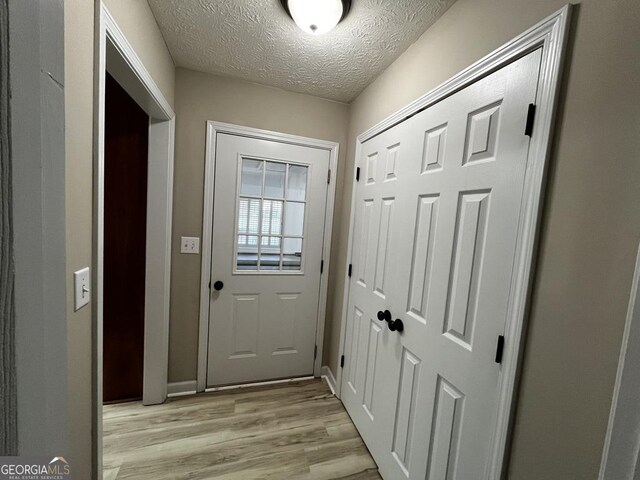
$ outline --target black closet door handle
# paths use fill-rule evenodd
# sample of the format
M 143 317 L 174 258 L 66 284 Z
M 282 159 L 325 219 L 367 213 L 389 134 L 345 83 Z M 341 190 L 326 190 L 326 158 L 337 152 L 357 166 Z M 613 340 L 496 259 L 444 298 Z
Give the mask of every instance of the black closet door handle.
M 383 311 L 379 311 L 377 312 L 377 316 L 378 320 L 390 322 L 392 318 L 392 314 L 389 310 L 385 310 Z
M 218 280 L 218 281 L 215 282 L 213 286 L 216 291 L 219 291 L 223 289 L 224 285 L 224 283 L 223 282 Z
M 388 325 L 389 330 L 394 331 L 401 332 L 404 330 L 404 326 L 402 320 L 398 319 L 389 322 Z

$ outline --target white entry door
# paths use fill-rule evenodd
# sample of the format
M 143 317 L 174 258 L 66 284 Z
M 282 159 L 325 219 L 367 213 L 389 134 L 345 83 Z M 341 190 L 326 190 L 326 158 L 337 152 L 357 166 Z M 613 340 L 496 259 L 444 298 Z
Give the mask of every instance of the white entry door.
M 211 282 L 207 386 L 244 383 L 309 375 L 313 375 L 327 189 L 330 152 L 326 150 L 227 134 L 217 134 Z
M 534 103 L 541 56 L 538 50 L 453 95 L 363 144 L 358 163 L 360 175 L 356 193 L 356 207 L 342 393 L 343 401 L 386 479 L 474 480 L 486 477 L 496 425 L 501 367 L 496 361 L 498 338 L 505 332 L 529 142 L 524 130 L 530 103 Z

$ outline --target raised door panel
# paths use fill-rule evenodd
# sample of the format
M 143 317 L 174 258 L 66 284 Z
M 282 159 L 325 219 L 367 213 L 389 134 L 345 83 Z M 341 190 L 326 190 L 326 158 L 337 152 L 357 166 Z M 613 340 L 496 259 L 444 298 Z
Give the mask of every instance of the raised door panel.
M 402 472 L 409 478 L 409 473 L 416 411 L 420 406 L 417 399 L 419 389 L 421 360 L 405 348 L 402 353 L 401 361 L 400 376 L 398 387 L 392 448 L 392 453 Z
M 378 243 L 375 263 L 374 292 L 384 300 L 386 290 L 385 286 L 387 281 L 387 264 L 389 257 L 392 215 L 394 214 L 394 198 L 383 198 L 381 202 L 380 215 L 378 234 Z
M 366 185 L 372 185 L 376 183 L 376 176 L 378 161 L 379 156 L 377 152 L 376 152 L 369 155 L 366 160 Z
M 274 327 L 273 333 L 275 334 L 273 337 L 272 355 L 287 355 L 299 353 L 297 345 L 299 338 L 298 324 L 302 319 L 301 292 L 293 292 L 291 293 L 278 293 L 276 296 L 275 317 L 277 321 Z
M 430 173 L 442 170 L 444 162 L 447 128 L 447 124 L 445 123 L 426 131 L 424 135 L 423 157 L 421 173 Z
M 400 142 L 387 148 L 385 175 L 384 181 L 386 182 L 394 180 L 397 178 L 397 169 L 399 160 L 400 146 Z
M 410 280 L 409 281 L 407 308 L 408 313 L 421 322 L 426 323 L 426 310 L 432 275 L 432 266 L 435 234 L 438 215 L 438 205 L 439 195 L 419 195 L 417 206 L 415 224 L 415 233 L 413 238 Z
M 457 479 L 456 471 L 458 466 L 458 459 L 459 445 L 464 408 L 465 395 L 443 377 L 437 377 L 436 398 L 434 403 L 431 436 L 428 455 L 427 480 L 450 480 Z M 479 477 L 482 472 L 478 472 Z
M 472 350 L 472 339 L 475 322 L 476 302 L 480 283 L 490 196 L 490 191 L 464 192 L 460 194 L 456 215 L 457 219 L 454 243 L 452 265 L 449 277 L 449 286 L 444 331 L 445 335 L 467 349 Z
M 255 357 L 258 352 L 258 339 L 260 308 L 260 295 L 233 295 L 232 315 L 228 322 L 232 333 L 231 337 L 232 341 L 229 360 L 250 357 Z
M 352 315 L 348 324 L 347 340 L 349 343 L 349 352 L 348 361 L 345 367 L 346 369 L 345 376 L 348 385 L 354 395 L 358 395 L 358 393 L 361 389 L 361 385 L 358 381 L 358 367 L 362 365 L 360 361 L 360 344 L 361 346 L 360 336 L 363 320 L 363 313 L 359 308 L 354 306 Z
M 381 325 L 372 319 L 370 319 L 365 370 L 365 380 L 362 401 L 363 406 L 366 412 L 373 421 L 374 419 L 374 403 L 375 399 L 374 394 L 376 387 L 378 360 L 378 352 L 382 335 L 382 330 Z
M 374 244 L 372 240 L 372 221 L 374 206 L 374 199 L 365 199 L 361 204 L 361 212 L 360 216 L 361 220 L 360 237 L 358 243 L 358 254 L 356 268 L 356 277 L 358 282 L 362 287 L 367 288 L 370 283 L 371 270 L 370 260 L 372 256 L 372 249 Z
M 499 128 L 501 99 L 473 112 L 469 113 L 467 127 L 465 147 L 465 153 L 463 159 L 463 164 L 491 161 L 495 159 Z

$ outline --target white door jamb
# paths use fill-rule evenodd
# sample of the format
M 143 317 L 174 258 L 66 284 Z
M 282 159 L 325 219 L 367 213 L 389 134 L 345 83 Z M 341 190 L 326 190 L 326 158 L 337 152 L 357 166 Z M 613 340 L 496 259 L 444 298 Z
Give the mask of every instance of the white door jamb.
M 623 337 L 607 432 L 603 452 L 599 480 L 636 479 L 638 474 L 640 446 L 640 409 L 638 403 L 638 395 L 640 395 L 640 249 L 636 261 L 629 305 Z
M 347 260 L 343 268 L 345 283 L 341 321 L 340 349 L 337 364 L 340 365 L 340 358 L 345 352 L 345 343 L 349 289 L 348 266 L 352 261 L 356 190 L 355 169 L 362 150 L 363 143 L 408 118 L 514 61 L 541 47 L 542 55 L 536 102 L 536 112 L 533 133 L 530 144 L 518 239 L 505 333 L 506 340 L 501 373 L 498 414 L 489 470 L 485 478 L 500 479 L 504 465 L 505 451 L 513 413 L 512 402 L 518 379 L 518 368 L 521 356 L 527 301 L 529 296 L 537 243 L 537 233 L 549 154 L 553 135 L 558 93 L 564 62 L 571 11 L 571 4 L 566 6 L 410 104 L 358 136 L 354 164 L 351 176 L 353 180 Z M 336 382 L 337 394 L 339 398 L 342 384 L 342 369 L 338 367 Z
M 324 226 L 323 254 L 324 268 L 321 277 L 316 334 L 317 353 L 314 363 L 314 376 L 319 378 L 321 371 L 329 272 L 331 239 L 336 186 L 335 177 L 339 148 L 338 143 L 252 128 L 216 122 L 208 121 L 206 143 L 202 240 L 202 255 L 200 294 L 199 334 L 197 376 L 197 391 L 203 393 L 206 389 L 209 324 L 211 266 L 212 254 L 212 230 L 213 226 L 216 137 L 218 133 L 222 133 L 328 150 L 330 154 L 330 171 L 332 172 L 328 187 Z
M 163 403 L 167 395 L 169 333 L 169 311 L 172 217 L 175 114 L 164 96 L 104 4 L 100 3 L 100 8 L 96 10 L 97 31 L 96 74 L 96 97 L 94 142 L 93 290 L 93 391 L 94 471 L 97 478 L 102 478 L 102 406 L 103 331 L 104 175 L 105 79 L 107 70 L 149 116 L 148 177 L 146 243 L 144 361 L 143 403 L 147 405 Z

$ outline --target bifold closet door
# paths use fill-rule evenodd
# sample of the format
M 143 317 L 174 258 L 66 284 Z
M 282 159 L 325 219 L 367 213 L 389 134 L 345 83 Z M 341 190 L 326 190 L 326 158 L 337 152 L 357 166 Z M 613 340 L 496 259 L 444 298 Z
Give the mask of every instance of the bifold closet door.
M 537 50 L 477 82 L 363 144 L 358 162 L 361 172 L 356 194 L 356 210 L 342 392 L 342 399 L 386 479 L 481 479 L 486 475 L 496 423 L 501 367 L 495 361 L 497 338 L 504 333 L 530 138 L 524 134 L 529 104 L 535 101 L 541 54 Z

